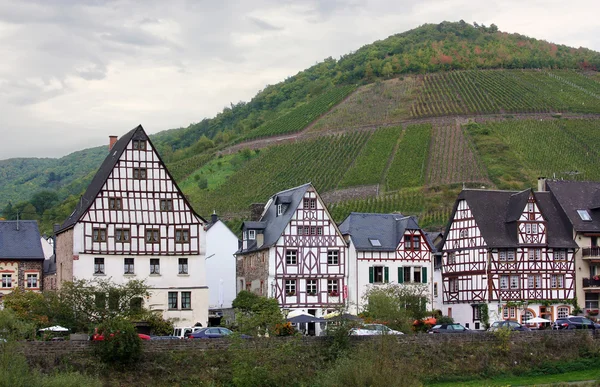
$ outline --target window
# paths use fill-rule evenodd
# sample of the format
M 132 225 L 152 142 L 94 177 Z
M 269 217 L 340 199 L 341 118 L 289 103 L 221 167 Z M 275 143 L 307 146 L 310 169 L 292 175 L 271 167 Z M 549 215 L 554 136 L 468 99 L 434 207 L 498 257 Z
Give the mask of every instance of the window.
M 310 199 L 310 209 L 316 209 L 316 199 Z
M 304 198 L 303 201 L 303 207 L 304 209 L 308 209 L 310 205 L 310 199 L 308 198 Z
M 411 273 L 411 267 L 404 267 L 403 270 L 403 282 L 412 282 Z
M 541 249 L 537 248 L 529 248 L 528 251 L 529 260 L 541 260 Z
M 160 274 L 160 259 L 150 259 L 150 274 Z
M 532 311 L 528 309 L 529 310 L 526 310 L 522 316 L 521 321 L 522 324 L 527 324 L 527 323 L 530 319 L 534 318 L 533 312 Z M 515 324 L 516 327 L 516 323 L 510 323 L 509 326 L 514 326 L 511 324 Z
M 2 288 L 11 288 L 12 286 L 12 274 L 2 274 Z
M 178 243 L 189 243 L 190 239 L 189 238 L 189 230 L 187 229 L 176 229 L 175 232 L 175 242 Z
M 555 249 L 553 253 L 553 259 L 556 260 L 566 260 L 566 250 L 564 249 Z
M 133 178 L 135 179 L 142 180 L 147 178 L 147 172 L 146 168 L 133 168 Z
M 565 318 L 569 316 L 570 312 L 570 308 L 567 306 L 559 306 L 557 309 L 557 317 L 560 318 Z
M 592 219 L 590 215 L 587 210 L 583 209 L 578 209 L 577 212 L 582 221 L 591 221 Z
M 104 228 L 93 228 L 93 234 L 92 238 L 94 242 L 102 242 L 106 241 L 106 229 Z
M 283 214 L 283 208 L 282 204 L 278 204 L 277 207 L 277 215 L 279 216 Z
M 288 249 L 290 250 L 286 250 L 286 265 L 297 265 L 297 250 L 296 250 Z
M 449 281 L 449 292 L 455 293 L 459 291 L 459 285 L 458 278 L 450 278 Z
M 532 233 L 531 226 L 531 225 L 532 224 L 529 223 L 525 224 L 525 226 L 526 234 L 530 234 Z
M 508 307 L 507 305 L 503 305 L 502 309 L 503 313 L 503 319 L 507 320 L 510 319 L 516 319 L 516 307 Z
M 308 295 L 313 295 L 313 296 L 317 294 L 317 280 L 315 279 L 308 279 L 306 282 L 306 291 Z
M 130 239 L 130 230 L 128 229 L 115 229 L 115 241 L 118 242 L 128 242 Z
M 176 292 L 169 292 L 168 295 L 168 309 L 177 309 L 178 307 L 178 293 Z
M 285 280 L 285 291 L 287 296 L 294 296 L 296 292 L 296 280 Z
M 134 274 L 134 258 L 124 258 L 124 274 Z
M 310 235 L 310 227 L 308 226 L 304 226 L 304 234 L 306 235 Z
M 436 281 L 433 285 L 433 293 L 434 297 L 438 297 L 438 284 Z
M 516 275 L 511 275 L 510 278 L 510 289 L 519 289 L 520 287 L 520 276 Z
M 421 274 L 421 267 L 414 267 L 413 270 L 413 277 L 414 282 L 419 283 L 423 282 L 422 281 Z
M 184 309 L 191 309 L 191 292 L 184 291 L 186 292 L 181 292 L 181 308 Z
M 475 304 L 477 305 L 472 305 L 472 317 L 473 321 L 476 321 L 481 320 L 481 305 L 479 304 Z
M 541 288 L 541 278 L 542 280 L 541 274 L 531 274 L 529 275 L 528 276 L 528 288 L 530 289 L 534 289 Z
M 38 274 L 27 274 L 27 276 L 26 281 L 27 279 L 26 287 L 29 288 L 38 288 Z
M 370 238 L 369 240 L 370 244 L 374 247 L 381 247 L 381 243 L 380 243 L 379 239 L 372 239 Z
M 448 264 L 455 264 L 456 260 L 456 252 L 449 252 L 448 255 Z
M 332 296 L 339 296 L 338 281 L 337 279 L 329 279 L 327 285 L 327 290 L 329 295 Z
M 147 149 L 146 142 L 145 140 L 133 140 L 133 149 L 136 150 L 145 150 Z
M 104 274 L 104 258 L 94 258 L 94 274 Z
M 159 243 L 160 239 L 160 234 L 158 229 L 146 229 L 146 243 Z
M 318 226 L 317 229 L 317 235 L 323 235 L 323 228 L 322 226 Z
M 178 263 L 179 268 L 178 273 L 181 274 L 188 274 L 188 259 L 186 258 L 179 258 Z
M 503 275 L 501 276 L 500 277 L 500 289 L 505 290 L 509 288 L 509 276 L 507 275 Z
M 328 265 L 339 265 L 339 250 L 328 250 L 328 261 L 327 259 Z
M 109 198 L 109 209 L 114 210 L 118 210 L 122 209 L 122 199 L 120 198 Z
M 248 230 L 248 239 L 251 240 L 255 240 L 256 238 L 256 230 Z
M 316 235 L 316 227 L 314 226 L 312 226 L 311 225 L 310 230 L 311 235 Z
M 564 282 L 565 276 L 560 274 L 554 274 L 552 275 L 551 276 L 551 288 L 564 288 Z
M 299 235 L 303 235 L 303 226 L 297 226 L 297 234 Z
M 538 225 L 537 223 L 533 223 L 531 226 L 532 235 L 533 234 L 537 234 L 538 232 Z
M 404 238 L 404 246 L 405 250 L 411 250 L 412 248 L 411 240 L 411 236 L 409 235 L 405 235 Z
M 160 211 L 172 211 L 173 209 L 173 200 L 171 199 L 160 199 Z
M 588 309 L 599 309 L 600 304 L 599 301 L 598 297 L 598 293 L 590 293 L 586 292 L 585 295 L 585 308 Z
M 374 266 L 372 269 L 373 275 L 373 279 L 372 283 L 383 283 L 384 281 L 384 267 L 382 266 Z
M 461 229 L 459 233 L 460 238 L 465 238 L 469 236 L 469 230 L 467 229 Z

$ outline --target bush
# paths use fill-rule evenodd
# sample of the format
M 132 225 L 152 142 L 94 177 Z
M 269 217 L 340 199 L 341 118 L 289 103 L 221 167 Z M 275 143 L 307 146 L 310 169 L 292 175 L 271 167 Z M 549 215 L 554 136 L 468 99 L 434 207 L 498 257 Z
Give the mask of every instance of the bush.
M 98 334 L 102 335 L 104 339 L 96 344 L 94 348 L 96 354 L 104 363 L 112 365 L 125 365 L 130 364 L 138 360 L 141 356 L 142 351 L 141 340 L 130 322 L 120 319 L 111 319 L 106 321 L 98 327 Z

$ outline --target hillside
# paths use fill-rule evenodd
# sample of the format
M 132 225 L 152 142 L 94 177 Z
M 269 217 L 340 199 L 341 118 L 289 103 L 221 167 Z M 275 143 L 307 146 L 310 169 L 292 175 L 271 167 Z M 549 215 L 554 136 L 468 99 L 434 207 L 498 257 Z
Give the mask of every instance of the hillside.
M 214 209 L 227 218 L 236 220 L 246 215 L 249 203 L 263 200 L 274 192 L 311 181 L 331 205 L 331 212 L 339 222 L 349 211 L 400 212 L 419 215 L 424 226 L 436 227 L 445 222 L 453 197 L 463 185 L 508 188 L 531 187 L 539 175 L 585 179 L 599 179 L 600 80 L 595 68 L 600 68 L 600 53 L 581 48 L 577 49 L 498 31 L 495 26 L 488 27 L 446 22 L 436 25 L 427 25 L 374 43 L 336 60 L 330 58 L 276 85 L 268 86 L 249 102 L 233 105 L 216 116 L 184 129 L 174 129 L 150 136 L 181 187 L 201 214 L 207 214 Z M 16 159 L 0 161 L 0 210 L 10 202 L 16 205 L 3 215 L 7 218 L 24 209 L 31 194 L 48 189 L 66 202 L 31 217 L 42 220 L 44 229 L 67 216 L 105 154 L 104 146 L 83 151 L 58 159 Z M 568 157 L 556 157 L 559 148 Z M 25 215 L 36 211 L 29 208 Z

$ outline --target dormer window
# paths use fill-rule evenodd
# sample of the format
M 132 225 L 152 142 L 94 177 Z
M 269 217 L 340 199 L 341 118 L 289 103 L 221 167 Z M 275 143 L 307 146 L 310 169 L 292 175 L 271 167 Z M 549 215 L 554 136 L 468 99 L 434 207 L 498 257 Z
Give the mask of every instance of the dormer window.
M 283 206 L 282 204 L 278 204 L 277 207 L 277 216 L 281 216 L 282 215 L 284 211 Z
M 255 240 L 256 238 L 256 230 L 248 230 L 248 239 L 251 240 Z
M 581 220 L 586 221 L 592 221 L 592 219 L 588 211 L 584 209 L 580 209 L 576 211 L 581 219 Z

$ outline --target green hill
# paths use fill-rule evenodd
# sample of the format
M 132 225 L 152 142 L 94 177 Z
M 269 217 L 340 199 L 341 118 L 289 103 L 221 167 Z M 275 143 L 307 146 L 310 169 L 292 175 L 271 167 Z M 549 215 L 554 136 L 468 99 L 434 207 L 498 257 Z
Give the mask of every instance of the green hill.
M 600 53 L 582 48 L 577 49 L 499 31 L 494 27 L 446 22 L 426 25 L 365 46 L 337 60 L 329 58 L 277 84 L 266 87 L 250 101 L 231 105 L 213 118 L 182 128 L 169 130 L 150 136 L 176 179 L 199 213 L 207 214 L 214 209 L 231 220 L 245 216 L 250 203 L 263 200 L 274 192 L 311 181 L 331 205 L 332 214 L 339 222 L 349 211 L 400 212 L 419 215 L 423 224 L 434 228 L 445 222 L 453 197 L 463 185 L 510 188 L 531 186 L 539 175 L 599 180 L 600 75 L 594 70 L 600 67 Z M 57 159 L 15 159 L 0 161 L 0 205 L 4 217 L 11 218 L 17 211 L 42 221 L 42 229 L 48 232 L 53 222 L 60 222 L 68 215 L 105 155 L 105 147 L 97 147 Z M 51 209 L 39 204 L 44 197 L 53 202 Z

